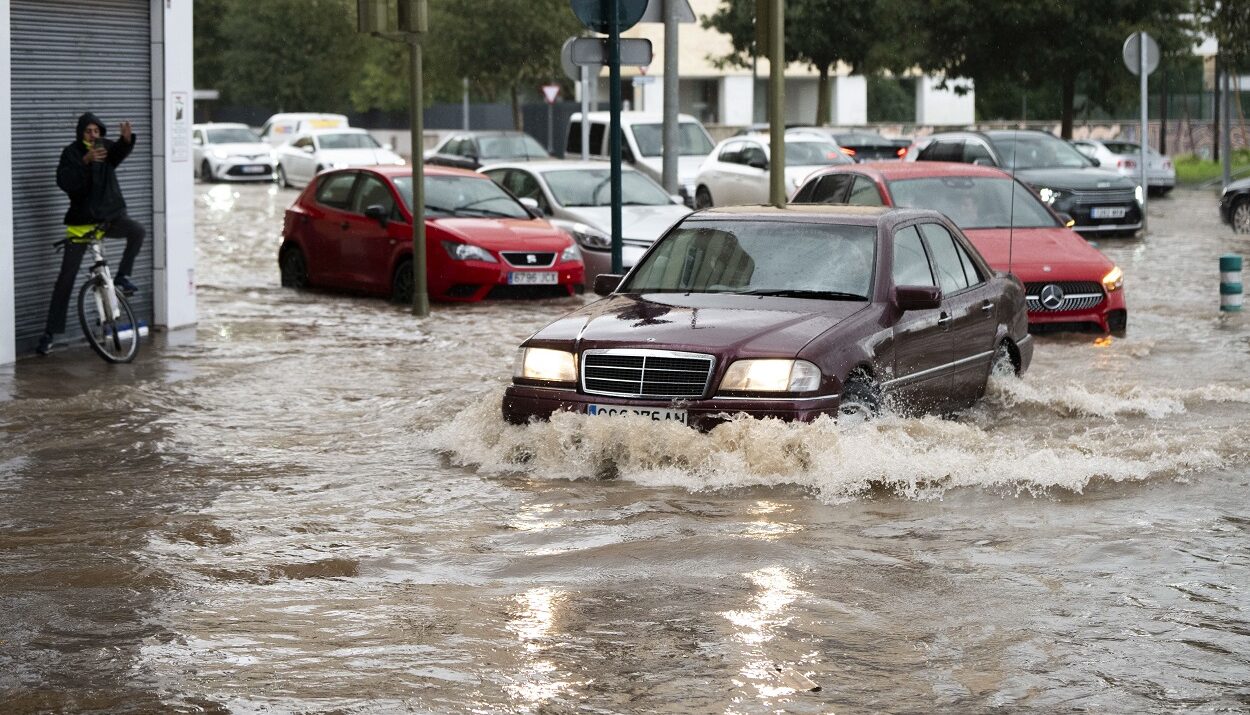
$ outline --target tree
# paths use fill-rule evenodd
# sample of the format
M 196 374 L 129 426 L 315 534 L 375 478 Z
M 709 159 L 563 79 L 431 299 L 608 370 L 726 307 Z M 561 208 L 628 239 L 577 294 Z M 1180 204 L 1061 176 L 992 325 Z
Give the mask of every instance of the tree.
M 1238 70 L 1250 69 L 1250 3 L 1245 0 L 1198 0 L 1198 9 L 1202 28 L 1218 41 L 1220 61 L 1228 68 Z
M 816 69 L 820 78 L 815 123 L 819 125 L 827 124 L 831 115 L 830 74 L 840 62 L 848 64 L 854 73 L 868 70 L 878 31 L 883 19 L 874 3 L 843 0 L 785 0 L 785 58 L 787 62 L 803 62 Z M 729 55 L 711 59 L 721 66 L 750 66 L 752 57 L 758 56 L 755 41 L 756 0 L 722 0 L 722 6 L 713 14 L 702 18 L 702 26 L 729 35 L 733 49 Z

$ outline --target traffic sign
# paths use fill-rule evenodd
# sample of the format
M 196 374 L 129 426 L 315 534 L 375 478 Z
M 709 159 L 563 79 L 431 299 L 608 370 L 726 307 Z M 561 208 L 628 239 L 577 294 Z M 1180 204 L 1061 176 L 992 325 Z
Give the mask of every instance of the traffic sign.
M 561 65 L 564 72 L 569 79 L 575 82 L 579 82 L 582 80 L 581 69 L 572 61 L 572 45 L 579 38 L 575 37 L 570 37 L 564 42 L 561 52 Z
M 609 40 L 605 38 L 575 38 L 569 50 L 573 64 L 597 67 L 608 64 L 609 56 Z M 620 52 L 620 64 L 631 66 L 645 66 L 651 64 L 653 57 L 652 44 L 650 40 L 638 38 L 623 38 L 619 40 Z
M 663 23 L 665 7 L 668 3 L 677 3 L 677 22 L 685 24 L 696 22 L 696 18 L 688 0 L 649 0 L 646 10 L 639 22 L 646 23 Z
M 587 28 L 598 33 L 609 34 L 610 0 L 569 0 L 574 13 Z M 624 31 L 634 26 L 643 16 L 647 8 L 648 0 L 613 0 L 618 6 L 619 31 Z
M 1124 43 L 1122 52 L 1123 60 L 1129 71 L 1135 75 L 1140 74 L 1141 56 L 1141 38 L 1145 38 L 1146 60 L 1146 75 L 1151 74 L 1159 65 L 1159 48 L 1155 40 L 1148 34 L 1144 32 L 1137 32 L 1130 35 Z
M 541 89 L 547 104 L 554 104 L 559 96 L 561 88 L 559 84 L 548 84 L 542 85 Z

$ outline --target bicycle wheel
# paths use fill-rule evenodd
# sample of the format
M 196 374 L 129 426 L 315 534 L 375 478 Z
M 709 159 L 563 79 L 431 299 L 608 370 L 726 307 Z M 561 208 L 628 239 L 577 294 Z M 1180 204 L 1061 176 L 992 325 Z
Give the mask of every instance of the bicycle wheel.
M 138 353 L 140 338 L 138 324 L 130 307 L 121 292 L 114 289 L 116 315 L 107 315 L 110 311 L 104 287 L 98 280 L 93 279 L 83 283 L 78 296 L 78 315 L 81 328 L 91 347 L 100 357 L 111 363 L 126 363 L 132 361 Z M 104 306 L 104 315 L 99 314 L 98 306 Z

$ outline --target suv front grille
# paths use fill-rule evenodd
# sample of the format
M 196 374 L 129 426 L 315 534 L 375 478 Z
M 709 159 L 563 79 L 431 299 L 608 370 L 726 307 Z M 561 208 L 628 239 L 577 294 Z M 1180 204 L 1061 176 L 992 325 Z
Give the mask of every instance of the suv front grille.
M 664 399 L 675 398 L 698 398 L 706 393 L 715 362 L 714 356 L 696 353 L 638 349 L 585 350 L 582 357 L 582 387 L 586 393 L 617 396 Z
M 1034 282 L 1026 284 L 1026 296 L 1027 310 L 1033 312 L 1057 312 L 1089 309 L 1103 302 L 1105 295 L 1100 284 L 1095 282 L 1055 281 L 1057 282 Z M 1045 290 L 1051 286 L 1059 292 Z
M 1126 203 L 1135 202 L 1135 197 L 1133 189 L 1109 189 L 1107 190 L 1077 190 L 1071 191 L 1073 203 L 1082 205 Z

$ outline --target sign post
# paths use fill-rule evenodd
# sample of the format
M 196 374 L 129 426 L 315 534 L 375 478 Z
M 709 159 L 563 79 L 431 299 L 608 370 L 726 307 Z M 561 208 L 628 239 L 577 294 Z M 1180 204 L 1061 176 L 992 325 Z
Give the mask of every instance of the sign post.
M 785 103 L 784 16 L 785 0 L 769 0 L 768 25 L 768 47 L 770 66 L 769 111 L 770 133 L 770 203 L 779 208 L 786 206 L 785 171 Z
M 552 83 L 544 85 L 541 88 L 545 100 L 548 107 L 547 114 L 547 149 L 549 153 L 554 153 L 553 140 L 553 107 L 560 93 L 560 85 Z
M 1147 230 L 1148 175 L 1147 155 L 1149 139 L 1148 128 L 1148 75 L 1157 68 L 1159 61 L 1159 49 L 1157 43 L 1146 32 L 1142 31 L 1131 35 L 1126 39 L 1122 51 L 1124 61 L 1129 70 L 1140 77 L 1140 114 L 1139 169 L 1141 192 L 1142 231 L 1144 236 Z

